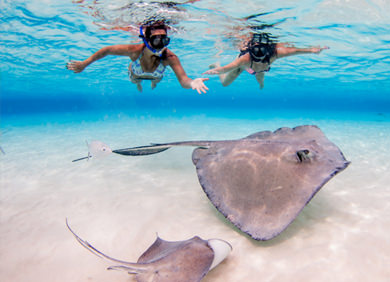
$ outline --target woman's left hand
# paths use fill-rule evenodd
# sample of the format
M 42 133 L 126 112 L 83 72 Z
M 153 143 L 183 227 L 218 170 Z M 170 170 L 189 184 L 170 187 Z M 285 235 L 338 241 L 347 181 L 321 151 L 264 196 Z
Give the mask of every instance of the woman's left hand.
M 193 80 L 192 80 L 190 85 L 193 90 L 197 90 L 198 94 L 201 94 L 201 92 L 206 93 L 207 90 L 209 90 L 207 86 L 203 82 L 209 80 L 209 78 L 197 78 Z

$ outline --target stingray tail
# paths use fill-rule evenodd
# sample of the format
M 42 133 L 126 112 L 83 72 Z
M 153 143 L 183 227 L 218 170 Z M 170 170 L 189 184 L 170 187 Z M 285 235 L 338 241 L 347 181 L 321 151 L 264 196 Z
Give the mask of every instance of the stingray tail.
M 124 266 L 125 265 L 111 266 L 106 269 L 109 270 L 120 270 L 125 271 L 129 274 L 136 274 L 143 273 L 147 271 L 145 268 L 139 267 L 142 265 L 138 264 L 134 264 L 133 266 L 128 266 L 130 265 Z
M 111 257 L 103 253 L 97 249 L 88 242 L 84 240 L 75 233 L 70 227 L 66 218 L 66 223 L 67 227 L 81 245 L 89 251 L 101 258 L 104 258 L 118 263 L 125 264 L 122 266 L 115 266 L 107 268 L 109 269 L 127 269 L 127 271 L 131 274 L 135 274 L 148 271 L 148 269 L 146 265 L 119 260 Z
M 111 152 L 118 154 L 130 156 L 138 156 L 149 155 L 159 153 L 164 151 L 170 148 L 171 146 L 172 145 L 160 144 L 151 144 L 153 145 L 129 148 L 114 150 Z
M 112 152 L 118 154 L 130 156 L 138 156 L 149 155 L 159 153 L 164 151 L 174 146 L 192 146 L 205 148 L 209 147 L 212 142 L 213 141 L 184 141 L 182 142 L 176 142 L 160 144 L 151 144 L 151 145 L 135 147 L 122 149 L 113 150 Z

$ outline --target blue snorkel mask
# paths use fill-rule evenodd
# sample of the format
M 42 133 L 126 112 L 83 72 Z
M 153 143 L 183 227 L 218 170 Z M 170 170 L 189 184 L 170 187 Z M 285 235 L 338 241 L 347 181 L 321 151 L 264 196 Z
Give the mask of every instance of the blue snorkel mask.
M 146 47 L 156 55 L 160 57 L 162 57 L 164 49 L 170 42 L 170 38 L 165 35 L 153 35 L 149 37 L 150 45 L 149 43 L 143 32 L 143 26 L 140 26 L 140 33 L 139 37 L 142 38 L 144 43 Z

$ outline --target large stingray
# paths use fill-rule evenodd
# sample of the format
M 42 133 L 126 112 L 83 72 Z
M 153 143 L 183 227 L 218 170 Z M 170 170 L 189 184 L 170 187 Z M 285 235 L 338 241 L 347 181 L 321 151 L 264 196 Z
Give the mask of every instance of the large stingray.
M 117 266 L 112 266 L 107 269 L 125 270 L 130 274 L 135 274 L 136 281 L 141 282 L 147 282 L 151 281 L 162 282 L 181 282 L 186 281 L 191 282 L 200 281 L 210 270 L 216 266 L 226 258 L 232 249 L 231 245 L 225 241 L 217 239 L 204 240 L 196 236 L 188 240 L 173 242 L 165 241 L 158 237 L 155 241 L 140 257 L 137 263 L 133 263 L 115 259 L 106 255 L 81 238 L 72 230 L 67 221 L 66 223 L 68 228 L 73 234 L 79 243 L 97 256 L 102 257 L 120 264 Z
M 317 126 L 307 125 L 293 128 L 280 128 L 274 132 L 268 131 L 259 132 L 237 140 L 215 141 L 190 141 L 159 144 L 116 150 L 111 151 L 114 153 L 133 156 L 153 154 L 163 151 L 173 146 L 197 146 L 192 156 L 201 186 L 215 207 L 230 221 L 241 230 L 257 240 L 268 240 L 273 238 L 285 229 L 298 215 L 305 206 L 326 182 L 330 180 L 333 176 L 347 167 L 349 163 L 336 145 L 329 141 Z

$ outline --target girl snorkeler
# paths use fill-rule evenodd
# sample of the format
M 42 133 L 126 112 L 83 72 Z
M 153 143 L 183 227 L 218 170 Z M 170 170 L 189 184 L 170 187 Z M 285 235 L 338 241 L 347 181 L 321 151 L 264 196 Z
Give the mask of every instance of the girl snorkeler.
M 255 75 L 256 79 L 259 84 L 261 89 L 264 87 L 264 78 L 265 72 L 268 72 L 272 63 L 277 59 L 289 56 L 308 53 L 319 53 L 325 49 L 330 49 L 327 47 L 319 47 L 297 48 L 286 43 L 277 43 L 272 41 L 267 33 L 254 33 L 250 41 L 246 42 L 240 52 L 239 56 L 232 62 L 222 67 L 217 64 L 211 65 L 209 70 L 203 73 L 204 74 L 214 75 L 218 73 L 223 86 L 229 86 L 245 69 L 251 74 Z
M 192 79 L 188 77 L 182 66 L 178 57 L 170 50 L 167 47 L 171 40 L 167 35 L 167 27 L 163 21 L 158 21 L 153 23 L 144 25 L 140 27 L 140 36 L 144 42 L 140 44 L 135 44 L 113 45 L 102 48 L 84 61 L 71 61 L 67 63 L 66 68 L 77 73 L 82 72 L 87 66 L 96 61 L 103 58 L 108 55 L 129 56 L 132 61 L 129 66 L 129 77 L 131 81 L 137 85 L 137 89 L 142 93 L 142 87 L 141 82 L 144 80 L 150 80 L 152 89 L 156 87 L 157 83 L 161 81 L 164 72 L 167 66 L 170 66 L 174 72 L 179 82 L 183 88 L 196 90 L 200 94 L 205 93 L 208 89 L 204 83 L 209 78 L 200 78 Z

